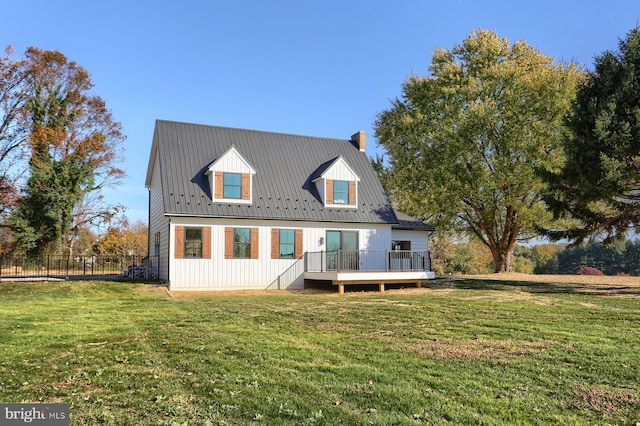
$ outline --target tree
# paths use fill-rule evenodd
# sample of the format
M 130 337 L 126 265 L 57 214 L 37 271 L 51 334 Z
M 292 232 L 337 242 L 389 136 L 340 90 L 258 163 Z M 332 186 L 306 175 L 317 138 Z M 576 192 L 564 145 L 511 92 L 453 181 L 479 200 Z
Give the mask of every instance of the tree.
M 77 217 L 75 208 L 91 193 L 99 192 L 103 187 L 115 183 L 124 173 L 114 165 L 119 159 L 121 143 L 124 139 L 120 124 L 113 120 L 102 99 L 89 93 L 92 84 L 87 71 L 58 52 L 29 48 L 26 53 L 25 73 L 32 89 L 28 94 L 29 158 L 29 175 L 25 191 L 11 220 L 18 247 L 30 254 L 70 249 L 79 229 L 73 227 Z M 102 210 L 100 218 L 107 221 L 116 213 L 116 209 Z
M 628 33 L 625 40 L 620 40 L 618 52 L 607 51 L 595 59 L 594 69 L 579 87 L 572 114 L 568 120 L 572 135 L 565 145 L 567 161 L 560 172 L 543 174 L 550 185 L 545 200 L 552 208 L 556 217 L 565 217 L 575 220 L 574 224 L 564 229 L 550 228 L 546 233 L 554 239 L 566 238 L 578 244 L 588 237 L 602 237 L 606 243 L 623 238 L 628 230 L 640 225 L 640 29 L 636 28 Z
M 413 75 L 402 85 L 402 98 L 394 101 L 390 109 L 379 114 L 375 123 L 376 138 L 385 149 L 388 162 L 380 176 L 383 184 L 401 210 L 430 221 L 439 229 L 455 229 L 476 237 L 491 251 L 496 272 L 510 271 L 513 251 L 518 240 L 527 239 L 535 235 L 537 225 L 544 224 L 550 217 L 539 196 L 544 183 L 536 174 L 536 168 L 559 170 L 563 161 L 561 142 L 565 132 L 563 120 L 570 106 L 581 73 L 574 64 L 555 64 L 552 59 L 522 41 L 513 44 L 491 31 L 477 30 L 452 50 L 436 49 L 428 77 Z
M 21 166 L 21 158 L 25 155 L 27 137 L 28 133 L 24 124 L 25 108 L 27 100 L 28 84 L 25 71 L 26 60 L 11 60 L 13 49 L 9 46 L 0 60 L 0 226 L 4 226 L 8 218 L 15 209 L 19 196 L 16 183 L 23 174 L 24 170 Z
M 130 224 L 126 217 L 122 217 L 116 223 L 109 227 L 106 234 L 102 235 L 96 243 L 95 249 L 100 254 L 121 257 L 132 256 L 146 256 L 148 249 L 148 227 L 141 221 L 137 221 Z

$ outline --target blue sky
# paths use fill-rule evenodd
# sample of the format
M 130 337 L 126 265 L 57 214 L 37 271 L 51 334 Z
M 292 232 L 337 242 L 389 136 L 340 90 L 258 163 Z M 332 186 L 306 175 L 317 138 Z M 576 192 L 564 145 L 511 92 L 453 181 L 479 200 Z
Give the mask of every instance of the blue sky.
M 58 50 L 90 71 L 94 85 L 93 93 L 102 97 L 127 134 L 125 160 L 120 166 L 128 173 L 119 188 L 105 192 L 107 202 L 126 204 L 130 220 L 147 219 L 147 193 L 144 183 L 155 119 L 161 119 L 346 139 L 360 129 L 368 134 L 368 154 L 373 157 L 377 151 L 372 126 L 377 114 L 390 106 L 390 100 L 399 95 L 401 83 L 413 72 L 426 75 L 435 47 L 452 48 L 477 28 L 492 29 L 512 41 L 524 40 L 557 60 L 574 61 L 590 68 L 594 56 L 606 50 L 615 50 L 619 39 L 640 22 L 640 2 L 636 0 L 475 1 L 469 0 L 320 1 L 290 0 L 179 1 L 149 0 L 76 1 L 22 0 L 3 4 L 3 21 L 0 27 L 0 45 L 13 45 L 19 58 L 28 46 Z

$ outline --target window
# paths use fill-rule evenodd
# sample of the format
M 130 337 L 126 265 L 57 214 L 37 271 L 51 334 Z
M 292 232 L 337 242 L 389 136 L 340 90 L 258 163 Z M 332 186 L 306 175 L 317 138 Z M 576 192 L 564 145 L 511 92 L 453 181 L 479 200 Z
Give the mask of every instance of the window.
M 301 259 L 303 255 L 303 229 L 284 229 L 272 228 L 271 235 L 271 259 Z
M 242 199 L 242 174 L 238 173 L 223 173 L 223 198 L 236 199 Z
M 225 259 L 259 259 L 259 245 L 258 240 L 259 232 L 259 228 L 239 228 L 225 227 Z
M 197 228 L 185 227 L 184 250 L 184 258 L 202 258 L 202 228 Z
M 295 258 L 295 230 L 281 229 L 279 233 L 279 258 Z
M 345 181 L 333 180 L 333 204 L 349 204 L 349 182 Z
M 235 228 L 233 232 L 233 258 L 251 258 L 251 230 L 247 228 Z
M 392 250 L 396 251 L 401 250 L 411 251 L 411 241 L 392 241 Z
M 211 226 L 197 227 L 187 227 L 177 225 L 175 228 L 175 252 L 174 254 L 176 259 L 190 258 L 203 259 L 211 259 Z M 160 238 L 159 233 L 156 233 L 158 246 Z

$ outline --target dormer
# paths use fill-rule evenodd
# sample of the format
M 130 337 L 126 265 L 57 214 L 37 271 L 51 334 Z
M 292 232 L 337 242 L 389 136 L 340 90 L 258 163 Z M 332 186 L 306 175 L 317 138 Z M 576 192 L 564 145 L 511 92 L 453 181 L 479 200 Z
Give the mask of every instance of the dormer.
M 317 177 L 312 180 L 316 186 L 325 207 L 330 208 L 356 208 L 358 200 L 358 187 L 359 177 L 341 156 L 328 163 L 320 169 Z
M 208 178 L 213 201 L 217 201 L 244 204 L 252 204 L 252 199 L 253 177 L 256 172 L 250 164 L 232 145 L 227 151 L 210 164 L 205 174 Z

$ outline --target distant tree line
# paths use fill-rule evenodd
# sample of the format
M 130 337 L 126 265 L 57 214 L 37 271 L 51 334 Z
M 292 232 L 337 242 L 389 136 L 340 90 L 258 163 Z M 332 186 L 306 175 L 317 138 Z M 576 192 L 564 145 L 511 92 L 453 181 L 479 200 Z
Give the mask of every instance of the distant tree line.
M 591 243 L 578 246 L 569 246 L 565 244 L 544 244 L 529 246 L 519 245 L 514 249 L 513 272 L 533 274 L 577 274 L 582 268 L 593 268 L 605 275 L 619 275 L 640 276 L 640 240 L 619 241 L 607 246 L 600 243 Z M 432 243 L 432 259 L 434 271 L 439 275 L 456 274 L 486 274 L 494 271 L 493 260 L 490 251 L 475 239 L 468 242 L 444 242 L 442 238 L 435 238 Z

